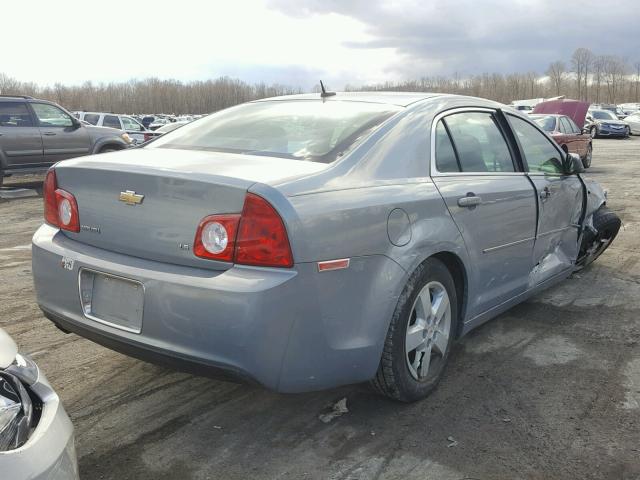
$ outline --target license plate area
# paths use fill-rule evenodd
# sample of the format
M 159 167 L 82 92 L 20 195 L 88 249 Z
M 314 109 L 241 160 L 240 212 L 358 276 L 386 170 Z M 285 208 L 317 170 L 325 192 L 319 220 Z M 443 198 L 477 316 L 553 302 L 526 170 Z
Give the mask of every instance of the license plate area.
M 81 269 L 79 273 L 79 287 L 81 304 L 85 317 L 94 321 L 134 333 L 140 333 L 142 326 L 144 295 L 144 287 L 140 282 L 122 277 L 86 269 Z

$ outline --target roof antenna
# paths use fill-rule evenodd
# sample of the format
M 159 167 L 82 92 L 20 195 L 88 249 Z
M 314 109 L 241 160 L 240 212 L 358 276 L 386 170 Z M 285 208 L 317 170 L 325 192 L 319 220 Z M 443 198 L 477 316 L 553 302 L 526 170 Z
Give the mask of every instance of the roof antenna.
M 321 93 L 321 98 L 324 98 L 336 95 L 336 92 L 330 91 L 326 91 L 325 87 L 322 81 L 323 80 L 320 80 L 320 84 L 322 92 Z

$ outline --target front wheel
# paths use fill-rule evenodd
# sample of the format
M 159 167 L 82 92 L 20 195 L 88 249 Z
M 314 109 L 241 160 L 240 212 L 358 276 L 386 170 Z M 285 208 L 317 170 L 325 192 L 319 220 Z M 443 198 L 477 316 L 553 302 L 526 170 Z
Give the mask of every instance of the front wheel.
M 593 227 L 595 231 L 585 231 L 576 265 L 580 269 L 586 267 L 594 261 L 606 250 L 617 235 L 621 225 L 620 217 L 605 206 L 601 206 L 593 215 Z
M 591 166 L 592 158 L 592 145 L 591 142 L 588 146 L 587 151 L 584 158 L 582 160 L 583 165 L 585 169 L 587 169 Z
M 388 330 L 378 370 L 371 384 L 376 391 L 393 399 L 405 402 L 412 402 L 426 397 L 434 390 L 443 375 L 455 334 L 458 317 L 457 301 L 455 285 L 451 275 L 445 265 L 437 259 L 428 259 L 411 276 L 400 297 Z

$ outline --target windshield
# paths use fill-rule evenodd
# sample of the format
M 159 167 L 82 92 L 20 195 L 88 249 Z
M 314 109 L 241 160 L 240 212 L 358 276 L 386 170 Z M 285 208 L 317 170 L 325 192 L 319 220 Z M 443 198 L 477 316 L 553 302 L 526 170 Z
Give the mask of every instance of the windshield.
M 617 118 L 612 112 L 604 110 L 596 110 L 592 112 L 592 114 L 593 118 L 597 119 L 606 120 L 617 120 Z
M 271 101 L 250 103 L 227 109 L 198 120 L 164 136 L 147 148 L 172 148 L 215 151 L 280 157 L 289 159 L 331 163 L 341 156 L 367 134 L 402 108 L 397 106 L 364 102 L 322 101 Z
M 555 127 L 556 121 L 555 117 L 549 116 L 543 116 L 545 117 L 540 117 L 534 118 L 534 121 L 544 130 L 548 132 L 552 132 L 555 131 Z

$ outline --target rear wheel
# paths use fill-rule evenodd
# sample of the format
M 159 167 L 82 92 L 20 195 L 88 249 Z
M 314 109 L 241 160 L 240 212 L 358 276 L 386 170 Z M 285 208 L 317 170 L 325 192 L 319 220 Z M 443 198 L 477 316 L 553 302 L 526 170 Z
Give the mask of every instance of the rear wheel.
M 601 206 L 593 215 L 593 226 L 596 232 L 586 231 L 583 237 L 579 256 L 576 262 L 577 267 L 581 268 L 585 267 L 597 259 L 608 247 L 617 235 L 621 225 L 621 221 L 617 214 L 611 211 L 605 206 Z
M 454 282 L 448 270 L 443 263 L 436 259 L 429 259 L 414 272 L 401 295 L 389 327 L 378 371 L 371 383 L 374 389 L 384 395 L 399 401 L 410 402 L 424 398 L 435 388 L 443 375 L 455 334 L 458 316 L 456 291 Z
M 587 152 L 582 160 L 583 165 L 585 169 L 589 168 L 591 166 L 592 158 L 592 146 L 591 142 L 588 146 Z

